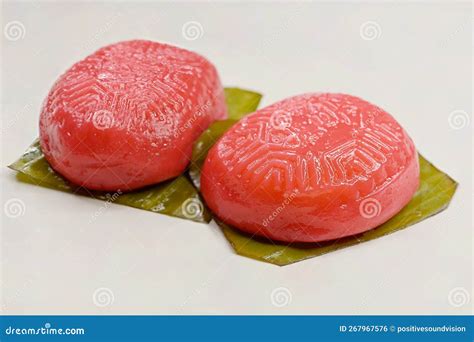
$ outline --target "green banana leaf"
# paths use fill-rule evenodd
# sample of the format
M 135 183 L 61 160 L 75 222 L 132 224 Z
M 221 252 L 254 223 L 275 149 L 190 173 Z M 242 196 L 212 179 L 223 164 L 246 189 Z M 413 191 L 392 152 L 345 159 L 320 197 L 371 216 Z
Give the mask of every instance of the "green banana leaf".
M 317 243 L 295 243 L 287 244 L 251 236 L 237 229 L 226 224 L 215 217 L 214 218 L 237 254 L 258 260 L 282 266 L 331 252 L 346 247 L 378 238 L 408 227 L 438 213 L 447 207 L 456 190 L 458 184 L 454 180 L 427 161 L 423 156 L 419 155 L 420 167 L 420 187 L 410 202 L 394 217 L 380 226 L 364 233 L 332 241 Z M 234 124 L 237 120 L 227 120 L 213 125 L 200 137 L 195 145 L 193 153 L 193 166 L 190 170 L 190 175 L 194 183 L 198 188 L 199 182 L 199 169 L 205 159 L 207 153 L 214 143 Z
M 262 96 L 261 94 L 251 91 L 238 88 L 225 88 L 225 95 L 228 111 L 228 118 L 231 119 L 238 120 L 247 114 L 255 111 L 260 103 Z
M 204 205 L 197 191 L 188 178 L 184 174 L 174 179 L 135 191 L 124 193 L 118 191 L 114 193 L 94 191 L 79 187 L 69 182 L 53 170 L 46 160 L 41 150 L 40 145 L 37 139 L 18 160 L 9 166 L 13 170 L 18 171 L 16 178 L 20 181 L 53 189 L 94 198 L 106 201 L 176 217 L 187 219 L 198 222 L 209 222 L 211 218 L 209 211 Z
M 296 243 L 288 244 L 252 237 L 216 219 L 216 221 L 221 228 L 237 254 L 282 266 L 331 252 L 357 244 L 375 239 L 408 227 L 446 209 L 454 194 L 458 185 L 454 180 L 427 161 L 423 156 L 419 155 L 420 167 L 420 186 L 409 203 L 396 215 L 385 223 L 369 231 L 356 235 L 336 240 L 318 243 Z
M 189 179 L 186 173 L 174 179 L 131 192 L 124 193 L 120 192 L 113 193 L 94 191 L 73 185 L 53 170 L 46 160 L 37 139 L 16 162 L 13 163 L 8 167 L 18 172 L 16 177 L 19 181 L 66 192 L 87 196 L 104 201 L 111 202 L 149 211 L 199 222 L 210 222 L 211 214 L 202 201 L 198 192 Z M 237 119 L 255 108 L 255 103 L 260 101 L 261 95 L 254 92 L 236 88 L 227 88 L 225 91 L 228 110 L 232 118 Z

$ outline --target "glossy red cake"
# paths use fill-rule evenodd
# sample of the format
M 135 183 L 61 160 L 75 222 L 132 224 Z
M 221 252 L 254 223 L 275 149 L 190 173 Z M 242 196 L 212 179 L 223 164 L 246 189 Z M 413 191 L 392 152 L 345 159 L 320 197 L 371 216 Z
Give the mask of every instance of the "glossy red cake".
M 127 191 L 163 181 L 177 176 L 183 172 L 189 161 L 194 140 L 216 119 L 222 119 L 227 117 L 223 90 L 216 69 L 207 59 L 193 52 L 169 45 L 148 41 L 135 40 L 117 43 L 103 48 L 75 64 L 58 79 L 45 100 L 40 117 L 40 143 L 47 160 L 54 169 L 73 183 L 92 189 L 113 191 L 118 190 Z
M 201 175 L 201 190 L 208 206 L 223 221 L 248 233 L 286 242 L 313 242 L 335 239 L 363 232 L 382 224 L 396 214 L 409 202 L 419 185 L 419 168 L 417 152 L 412 141 L 403 128 L 384 110 L 357 97 L 342 94 L 312 93 L 289 98 L 262 109 L 245 117 L 223 135 L 208 153 Z

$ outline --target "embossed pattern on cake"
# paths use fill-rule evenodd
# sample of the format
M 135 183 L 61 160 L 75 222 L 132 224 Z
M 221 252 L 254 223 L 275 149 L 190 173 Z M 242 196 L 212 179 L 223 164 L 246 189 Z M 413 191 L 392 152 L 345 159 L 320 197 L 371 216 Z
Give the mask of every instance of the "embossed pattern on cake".
M 44 103 L 40 119 L 40 139 L 42 149 L 48 161 L 56 171 L 74 183 L 96 190 L 130 190 L 163 181 L 181 174 L 189 162 L 193 142 L 213 121 L 227 117 L 223 90 L 215 67 L 203 57 L 191 51 L 164 44 L 148 41 L 136 40 L 114 44 L 101 49 L 74 65 L 56 81 Z
M 400 125 L 384 110 L 359 98 L 344 94 L 314 93 L 292 97 L 262 109 L 244 118 L 227 132 L 209 152 L 201 177 L 202 191 L 208 205 L 222 220 L 250 233 L 285 241 L 322 241 L 359 233 L 383 223 L 399 211 L 409 200 L 418 187 L 419 166 L 416 151 L 412 141 Z

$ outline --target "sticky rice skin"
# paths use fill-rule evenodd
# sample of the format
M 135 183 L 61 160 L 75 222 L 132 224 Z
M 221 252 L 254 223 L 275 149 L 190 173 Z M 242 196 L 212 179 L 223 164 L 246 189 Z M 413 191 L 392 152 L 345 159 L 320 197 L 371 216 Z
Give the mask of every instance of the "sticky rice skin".
M 104 47 L 75 64 L 56 81 L 44 102 L 40 116 L 40 144 L 45 157 L 54 170 L 73 183 L 93 190 L 128 191 L 164 181 L 180 175 L 186 168 L 190 159 L 194 140 L 215 120 L 227 118 L 223 89 L 216 68 L 205 58 L 193 52 L 173 46 L 150 41 L 134 40 L 117 43 Z
M 224 134 L 208 153 L 201 173 L 201 188 L 204 199 L 215 215 L 228 224 L 249 234 L 286 242 L 315 242 L 336 239 L 366 231 L 382 224 L 399 212 L 410 200 L 419 186 L 419 171 L 418 156 L 412 140 L 396 120 L 384 110 L 360 98 L 344 94 L 322 93 L 310 93 L 288 98 L 246 116 Z

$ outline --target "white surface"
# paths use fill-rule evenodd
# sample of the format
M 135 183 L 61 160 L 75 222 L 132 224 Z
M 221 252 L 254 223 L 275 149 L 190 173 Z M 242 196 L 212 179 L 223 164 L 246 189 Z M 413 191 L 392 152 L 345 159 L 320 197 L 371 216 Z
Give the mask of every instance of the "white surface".
M 26 205 L 23 216 L 9 219 L 2 211 L 2 312 L 10 314 L 175 314 L 181 313 L 242 314 L 466 314 L 472 311 L 472 122 L 457 130 L 447 122 L 451 112 L 462 109 L 472 121 L 471 86 L 472 45 L 471 36 L 472 15 L 469 4 L 310 3 L 292 4 L 140 3 L 131 1 L 123 3 L 3 3 L 2 28 L 10 21 L 19 21 L 25 26 L 24 37 L 13 42 L 2 36 L 2 207 L 9 199 L 18 198 Z M 265 94 L 264 105 L 297 93 L 326 90 L 351 93 L 376 103 L 394 115 L 409 132 L 421 152 L 461 184 L 448 210 L 408 229 L 380 239 L 285 267 L 279 267 L 235 255 L 216 225 L 198 224 L 113 204 L 91 224 L 91 217 L 103 206 L 102 202 L 19 183 L 5 166 L 16 159 L 38 134 L 37 122 L 41 103 L 57 76 L 73 63 L 105 44 L 132 38 L 144 38 L 176 44 L 199 52 L 215 63 L 225 85 L 234 85 L 257 90 Z M 204 28 L 197 40 L 186 40 L 182 33 L 183 23 L 197 20 Z M 367 21 L 374 21 L 381 27 L 375 40 L 362 40 L 359 27 Z M 280 287 L 288 289 L 283 296 L 291 297 L 283 307 L 273 306 L 271 292 Z M 107 306 L 94 305 L 93 294 L 98 288 L 109 288 L 102 299 L 113 298 Z

